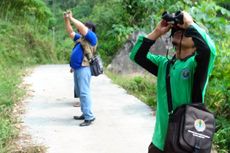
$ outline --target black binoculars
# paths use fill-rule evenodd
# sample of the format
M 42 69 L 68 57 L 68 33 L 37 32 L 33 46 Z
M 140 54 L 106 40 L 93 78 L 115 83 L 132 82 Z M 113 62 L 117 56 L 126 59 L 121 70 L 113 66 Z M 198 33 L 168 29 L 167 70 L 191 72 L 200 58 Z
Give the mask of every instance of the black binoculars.
M 183 24 L 183 15 L 182 11 L 178 11 L 175 13 L 171 14 L 166 11 L 162 14 L 162 19 L 166 21 L 168 25 L 169 24 L 174 24 L 172 25 L 176 26 L 176 24 Z

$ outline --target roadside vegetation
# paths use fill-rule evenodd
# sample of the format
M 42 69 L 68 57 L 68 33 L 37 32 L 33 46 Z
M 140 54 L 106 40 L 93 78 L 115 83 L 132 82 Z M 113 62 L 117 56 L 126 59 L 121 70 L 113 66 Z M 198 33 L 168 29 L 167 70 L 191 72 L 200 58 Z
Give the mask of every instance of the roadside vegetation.
M 0 3 L 0 73 L 0 153 L 11 153 L 18 150 L 14 140 L 18 138 L 19 131 L 20 129 L 18 124 L 21 121 L 17 119 L 18 114 L 14 111 L 16 106 L 19 105 L 21 100 L 25 94 L 25 89 L 21 85 L 23 76 L 25 72 L 25 68 L 39 63 L 55 63 L 57 58 L 52 47 L 52 40 L 51 33 L 48 28 L 49 20 L 45 20 L 50 18 L 52 14 L 49 9 L 44 2 L 40 1 L 29 1 L 19 0 L 14 2 L 6 0 L 2 0 Z M 25 152 L 29 153 L 27 148 L 20 152 L 22 153 Z M 36 150 L 37 146 L 32 146 L 33 150 Z M 30 151 L 31 153 L 35 153 L 34 151 Z
M 132 32 L 141 30 L 142 31 L 150 32 L 160 19 L 162 14 L 165 10 L 174 12 L 182 8 L 190 13 L 196 20 L 200 24 L 205 25 L 216 45 L 217 51 L 217 56 L 215 66 L 209 84 L 206 96 L 206 102 L 209 108 L 215 113 L 217 120 L 217 131 L 214 138 L 214 143 L 218 153 L 230 153 L 230 60 L 230 54 L 229 50 L 230 46 L 230 11 L 230 3 L 226 0 L 205 0 L 201 1 L 195 0 L 191 1 L 177 0 L 166 1 L 166 0 L 66 0 L 18 0 L 16 1 L 2 0 L 0 2 L 0 100 L 0 153 L 6 153 L 13 152 L 15 148 L 13 140 L 17 138 L 19 130 L 16 126 L 19 121 L 15 118 L 13 109 L 20 101 L 25 94 L 25 90 L 20 85 L 26 68 L 38 64 L 63 63 L 68 63 L 70 52 L 73 46 L 72 42 L 65 32 L 62 12 L 67 9 L 71 9 L 76 17 L 82 21 L 90 20 L 96 23 L 99 42 L 98 50 L 105 64 L 109 64 L 121 46 Z M 146 76 L 121 76 L 108 72 L 108 74 L 114 81 L 122 86 L 129 92 L 134 94 L 149 105 L 154 109 L 156 105 L 156 89 L 154 77 Z M 33 152 L 43 152 L 35 145 L 34 149 L 28 148 Z
M 156 77 L 153 76 L 148 74 L 142 75 L 141 74 L 133 76 L 134 75 L 120 75 L 112 73 L 113 72 L 106 71 L 106 75 L 107 75 L 111 78 L 114 83 L 119 85 L 123 87 L 128 93 L 134 95 L 147 104 L 153 109 L 155 110 L 156 104 Z

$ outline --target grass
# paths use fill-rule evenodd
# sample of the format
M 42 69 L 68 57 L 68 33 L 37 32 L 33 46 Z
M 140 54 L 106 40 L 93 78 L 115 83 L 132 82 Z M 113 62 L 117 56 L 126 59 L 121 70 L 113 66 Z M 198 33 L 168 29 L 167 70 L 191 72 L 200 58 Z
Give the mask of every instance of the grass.
M 20 107 L 21 102 L 26 93 L 25 87 L 21 87 L 22 79 L 24 75 L 25 68 L 32 65 L 44 63 L 57 63 L 56 53 L 53 52 L 52 47 L 51 37 L 48 35 L 41 34 L 30 25 L 29 24 L 17 25 L 13 24 L 10 22 L 0 19 L 0 72 L 0 153 L 24 153 L 22 152 L 31 153 L 40 153 L 44 152 L 44 147 L 31 144 L 21 148 L 21 150 L 17 150 L 17 146 L 15 143 L 19 136 L 20 128 L 19 126 L 20 124 L 19 112 L 15 112 L 15 107 Z
M 26 69 L 19 66 L 7 66 L 1 65 L 0 68 L 0 124 L 0 153 L 45 153 L 46 148 L 43 146 L 39 146 L 35 144 L 30 144 L 32 142 L 28 140 L 29 144 L 22 144 L 24 145 L 20 146 L 16 143 L 19 139 L 19 135 L 21 128 L 20 124 L 21 120 L 20 119 L 20 115 L 21 111 L 14 109 L 17 107 L 21 107 L 21 102 L 24 97 L 26 94 L 25 85 L 24 87 L 20 86 L 18 86 L 22 84 L 22 79 L 24 75 Z M 24 108 L 20 108 L 18 109 L 22 109 Z M 22 138 L 25 139 L 27 138 Z
M 21 76 L 20 78 L 21 71 L 19 70 L 20 68 L 16 66 L 11 66 L 13 67 L 8 66 L 7 68 L 2 65 L 1 64 L 0 71 L 0 124 L 0 151 L 1 153 L 8 152 L 12 147 L 10 144 L 12 140 L 12 139 L 16 138 L 19 131 L 14 126 L 16 123 L 16 119 L 12 116 L 16 115 L 13 112 L 13 107 L 16 102 L 23 96 L 23 90 L 19 89 L 18 85 L 21 81 Z
M 156 105 L 156 79 L 154 76 L 147 74 L 143 76 L 139 75 L 122 75 L 111 73 L 113 72 L 106 71 L 106 75 L 107 75 L 111 78 L 114 83 L 119 85 L 125 89 L 129 93 L 135 96 L 148 105 L 154 109 L 155 109 Z

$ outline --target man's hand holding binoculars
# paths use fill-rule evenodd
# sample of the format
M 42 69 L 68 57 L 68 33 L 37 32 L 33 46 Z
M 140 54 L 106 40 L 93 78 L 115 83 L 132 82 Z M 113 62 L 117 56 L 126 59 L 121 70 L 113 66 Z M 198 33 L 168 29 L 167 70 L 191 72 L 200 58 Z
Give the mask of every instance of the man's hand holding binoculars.
M 193 19 L 192 18 L 187 12 L 183 11 L 178 11 L 175 13 L 171 14 L 167 12 L 164 12 L 162 15 L 162 20 L 163 20 L 165 25 L 171 24 L 172 26 L 173 24 L 173 28 L 176 28 L 187 29 L 189 25 L 191 25 L 193 23 Z
M 182 11 L 183 17 L 183 24 L 177 24 L 178 27 L 183 29 L 187 29 L 190 25 L 194 23 L 193 18 L 192 19 L 191 15 L 184 11 Z
M 161 20 L 159 24 L 158 22 L 158 24 L 153 31 L 149 34 L 148 35 L 147 37 L 150 39 L 155 41 L 156 40 L 160 37 L 166 33 L 172 28 L 172 24 L 168 24 L 166 25 L 164 20 Z
M 69 10 L 63 13 L 64 15 L 64 19 L 68 19 L 72 18 L 72 12 Z
M 172 28 L 179 29 L 186 29 L 193 23 L 193 19 L 192 18 L 187 12 L 183 11 L 178 11 L 174 14 L 169 14 L 168 12 L 164 12 L 162 15 L 162 20 L 158 24 L 154 30 L 148 35 L 148 38 L 152 40 L 156 40 L 157 39 L 166 33 Z

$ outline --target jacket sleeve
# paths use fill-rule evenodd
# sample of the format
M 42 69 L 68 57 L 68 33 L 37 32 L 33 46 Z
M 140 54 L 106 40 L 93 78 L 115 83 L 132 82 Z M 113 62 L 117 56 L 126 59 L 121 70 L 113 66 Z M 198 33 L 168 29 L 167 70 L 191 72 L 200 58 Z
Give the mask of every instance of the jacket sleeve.
M 147 57 L 150 47 L 156 42 L 154 41 L 153 41 L 144 37 L 145 36 L 140 36 L 137 41 L 131 52 L 130 57 L 131 61 L 132 60 L 139 65 L 148 71 L 156 76 L 157 76 L 158 68 L 159 67 L 148 58 Z
M 197 65 L 195 69 L 194 79 L 192 93 L 192 101 L 197 102 L 203 102 L 203 97 L 204 91 L 206 87 L 207 81 L 213 67 L 214 61 L 216 55 L 216 51 L 215 46 L 213 42 L 204 30 L 199 27 L 196 23 L 194 23 L 186 30 L 185 35 L 185 36 L 190 37 L 193 39 L 196 49 L 195 59 L 197 63 Z

